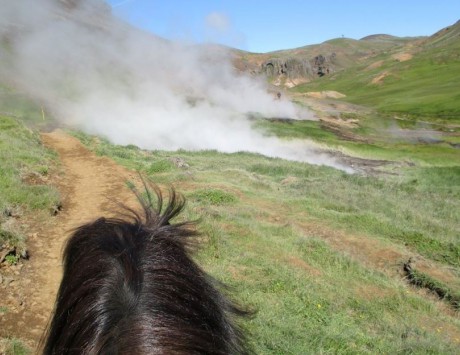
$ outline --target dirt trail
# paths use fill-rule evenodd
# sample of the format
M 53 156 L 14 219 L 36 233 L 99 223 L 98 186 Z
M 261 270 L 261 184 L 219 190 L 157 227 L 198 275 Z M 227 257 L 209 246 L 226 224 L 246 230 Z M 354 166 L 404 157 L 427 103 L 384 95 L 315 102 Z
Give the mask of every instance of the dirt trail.
M 48 228 L 37 226 L 37 232 L 29 240 L 30 261 L 25 264 L 17 278 L 6 291 L 9 298 L 7 303 L 8 311 L 2 318 L 0 336 L 12 336 L 23 339 L 30 348 L 36 349 L 53 307 L 55 297 L 62 275 L 61 259 L 63 244 L 69 234 L 69 230 L 103 215 L 109 216 L 114 209 L 113 199 L 131 205 L 135 203 L 133 196 L 127 188 L 125 180 L 137 180 L 135 174 L 129 172 L 120 167 L 108 158 L 98 157 L 89 151 L 76 139 L 58 130 L 41 136 L 44 144 L 58 153 L 64 172 L 63 177 L 58 182 L 58 186 L 63 202 L 63 209 Z

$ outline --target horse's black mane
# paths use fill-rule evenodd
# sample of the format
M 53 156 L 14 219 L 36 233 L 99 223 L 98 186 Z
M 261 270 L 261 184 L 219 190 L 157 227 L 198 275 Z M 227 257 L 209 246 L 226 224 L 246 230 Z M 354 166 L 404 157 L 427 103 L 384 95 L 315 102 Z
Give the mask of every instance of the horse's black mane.
M 234 319 L 247 313 L 230 302 L 216 287 L 216 282 L 196 265 L 188 254 L 188 246 L 197 234 L 190 222 L 172 224 L 171 220 L 182 211 L 185 201 L 183 197 L 171 190 L 166 208 L 162 213 L 163 201 L 159 188 L 153 187 L 158 203 L 156 209 L 152 205 L 153 195 L 147 190 L 143 197 L 138 191 L 134 190 L 142 206 L 142 215 L 131 210 L 121 218 L 101 218 L 77 228 L 67 242 L 64 253 L 64 274 L 57 298 L 54 316 L 49 327 L 44 345 L 44 354 L 243 354 L 248 352 L 241 330 L 235 324 Z

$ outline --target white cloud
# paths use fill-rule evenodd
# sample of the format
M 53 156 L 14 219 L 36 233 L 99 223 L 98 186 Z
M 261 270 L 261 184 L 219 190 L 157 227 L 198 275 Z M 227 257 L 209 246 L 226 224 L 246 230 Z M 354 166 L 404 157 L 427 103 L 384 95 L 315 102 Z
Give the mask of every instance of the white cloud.
M 230 18 L 229 20 L 228 16 L 223 13 L 216 12 L 212 12 L 206 16 L 205 21 L 207 27 L 212 30 L 222 33 L 229 31 L 231 27 Z

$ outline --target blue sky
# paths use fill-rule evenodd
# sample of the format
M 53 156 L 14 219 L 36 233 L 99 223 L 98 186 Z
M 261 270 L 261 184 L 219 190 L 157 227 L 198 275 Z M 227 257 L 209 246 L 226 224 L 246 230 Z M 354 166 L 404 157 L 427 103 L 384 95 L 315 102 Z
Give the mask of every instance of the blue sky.
M 460 19 L 460 0 L 367 0 L 331 0 L 327 1 L 291 0 L 264 1 L 246 0 L 106 0 L 112 6 L 114 14 L 135 25 L 163 37 L 170 39 L 177 39 L 189 42 L 215 42 L 254 52 L 262 52 L 299 47 L 304 45 L 320 43 L 326 40 L 343 36 L 358 39 L 368 35 L 382 33 L 401 36 L 431 35 L 440 29 L 448 26 Z

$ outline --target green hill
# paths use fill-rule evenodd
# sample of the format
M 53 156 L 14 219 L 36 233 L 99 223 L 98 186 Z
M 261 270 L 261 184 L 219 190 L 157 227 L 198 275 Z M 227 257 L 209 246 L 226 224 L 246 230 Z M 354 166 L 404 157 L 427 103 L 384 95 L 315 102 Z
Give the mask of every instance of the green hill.
M 323 77 L 311 82 L 297 86 L 292 91 L 299 92 L 330 90 L 339 91 L 347 96 L 344 100 L 359 104 L 370 106 L 384 112 L 422 116 L 429 120 L 448 120 L 452 122 L 460 121 L 460 22 L 452 26 L 442 30 L 427 39 L 411 42 L 401 47 L 394 47 L 390 50 L 358 63 L 332 75 Z
M 417 41 L 422 37 L 412 38 L 402 38 L 386 35 L 372 35 L 359 40 L 347 38 L 337 38 L 326 41 L 320 44 L 310 45 L 288 50 L 283 50 L 260 54 L 241 51 L 234 51 L 235 62 L 235 66 L 240 69 L 258 73 L 264 73 L 268 75 L 270 81 L 274 83 L 281 82 L 284 84 L 286 77 L 295 81 L 293 82 L 308 82 L 316 79 L 323 75 L 333 74 L 349 68 L 368 59 Z M 279 63 L 280 68 L 276 74 L 268 73 L 265 67 L 267 63 Z M 294 63 L 302 63 L 308 67 L 305 73 L 299 72 Z

